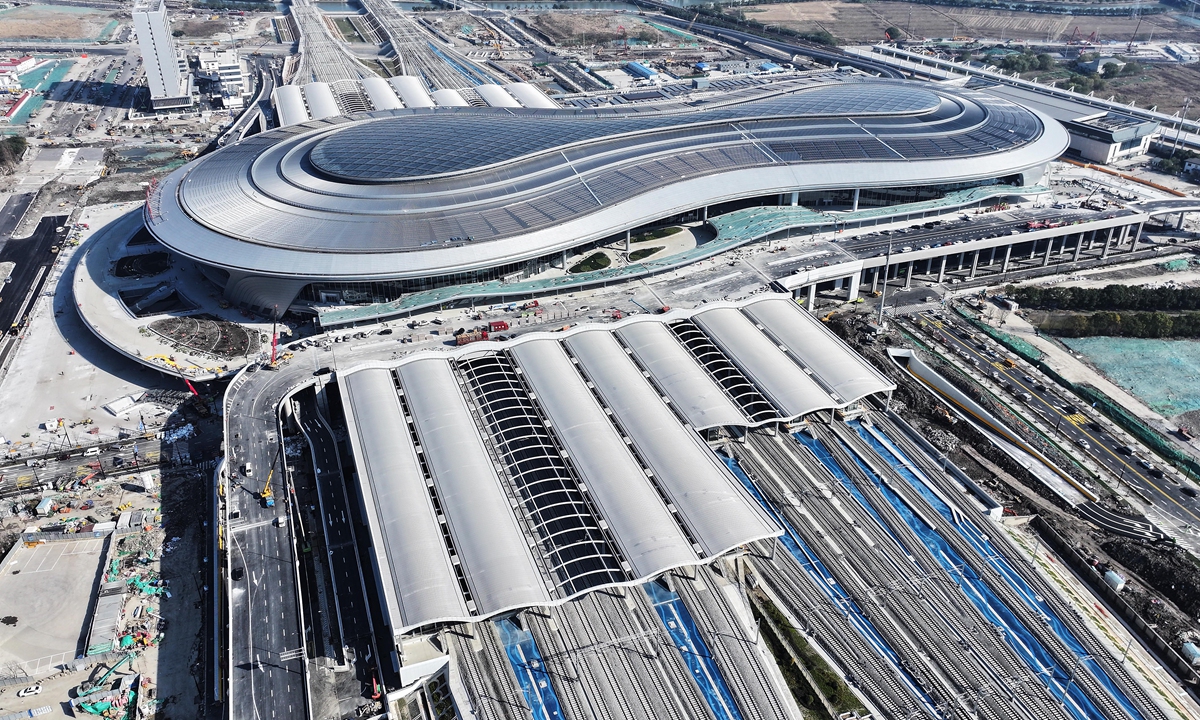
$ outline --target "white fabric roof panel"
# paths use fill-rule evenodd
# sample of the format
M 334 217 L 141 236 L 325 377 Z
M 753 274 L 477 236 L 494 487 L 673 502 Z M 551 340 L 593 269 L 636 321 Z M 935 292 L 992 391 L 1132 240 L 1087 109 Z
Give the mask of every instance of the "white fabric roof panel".
M 811 370 L 834 394 L 839 404 L 846 404 L 871 394 L 894 390 L 896 386 L 856 353 L 851 350 L 816 318 L 789 300 L 774 298 L 751 303 L 743 308 L 743 312 L 764 328 L 771 337 L 786 347 L 795 360 Z
M 726 356 L 780 409 L 785 417 L 796 417 L 818 410 L 840 406 L 844 403 L 836 402 L 811 378 L 745 316 L 737 309 L 726 307 L 705 310 L 691 317 L 693 321 L 706 333 Z
M 421 80 L 413 76 L 394 76 L 386 80 L 391 85 L 407 108 L 426 108 L 436 106 Z
M 422 450 L 478 613 L 488 614 L 519 607 L 546 604 L 550 597 L 496 471 L 447 359 L 428 358 L 401 365 L 398 370 L 408 407 L 415 423 Z
M 362 476 L 360 486 L 373 536 L 381 539 L 374 548 L 392 625 L 397 632 L 433 622 L 470 616 L 450 560 L 414 446 L 406 424 L 390 371 L 376 368 L 353 373 L 341 379 L 343 403 L 356 464 Z
M 433 92 L 430 96 L 435 103 L 440 107 L 469 107 L 470 105 L 464 97 L 460 93 L 453 89 L 443 88 Z
M 403 108 L 403 104 L 386 80 L 380 77 L 370 77 L 362 79 L 361 83 L 369 98 L 375 110 L 389 110 Z
M 506 84 L 504 88 L 520 102 L 524 107 L 533 108 L 554 109 L 560 106 L 534 85 L 523 82 Z
M 492 107 L 522 107 L 517 99 L 500 86 L 493 84 L 477 86 L 475 90 L 488 105 Z
M 751 541 L 777 535 L 781 530 L 764 515 L 753 500 L 741 489 L 741 485 L 697 434 L 682 425 L 648 382 L 611 333 L 602 329 L 571 335 L 565 342 L 606 404 L 632 439 L 641 457 L 650 467 L 659 486 L 667 495 L 685 524 L 709 558 Z
M 684 417 L 697 430 L 725 426 L 746 426 L 750 423 L 738 406 L 733 402 L 691 355 L 683 348 L 670 330 L 660 322 L 637 322 L 618 329 L 616 333 Z
M 512 347 L 511 354 L 533 390 L 538 403 L 549 418 L 553 429 L 567 450 L 573 464 L 620 547 L 625 559 L 638 577 L 648 577 L 670 568 L 695 563 L 698 559 L 688 540 L 655 490 L 558 342 L 543 339 L 523 342 Z
M 272 99 L 277 115 L 277 119 L 281 127 L 288 126 L 308 121 L 310 117 L 306 108 L 303 95 L 299 87 L 294 85 L 283 85 L 275 88 L 272 93 Z
M 303 85 L 302 90 L 312 119 L 321 119 L 340 116 L 341 112 L 329 84 L 321 82 L 314 82 Z

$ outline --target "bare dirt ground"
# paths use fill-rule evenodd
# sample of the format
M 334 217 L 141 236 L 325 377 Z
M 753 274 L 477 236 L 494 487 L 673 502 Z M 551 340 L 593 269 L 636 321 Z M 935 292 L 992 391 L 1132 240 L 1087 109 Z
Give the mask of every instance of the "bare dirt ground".
M 54 40 L 87 39 L 98 37 L 112 19 L 116 19 L 115 13 L 81 8 L 62 9 L 47 6 L 35 5 L 14 8 L 0 13 L 0 39 L 41 39 Z
M 227 24 L 221 21 L 201 20 L 189 20 L 180 22 L 173 22 L 172 25 L 173 30 L 182 32 L 182 37 L 206 38 L 215 36 L 219 33 L 227 32 Z
M 1104 92 L 1096 95 L 1116 95 L 1117 99 L 1127 102 L 1134 101 L 1138 107 L 1157 107 L 1158 111 L 1170 114 L 1180 111 L 1185 97 L 1197 98 L 1200 93 L 1200 65 L 1185 66 L 1170 64 L 1147 67 L 1145 72 L 1130 78 L 1121 78 L 1110 82 Z
M 963 36 L 976 38 L 1025 40 L 1040 42 L 1066 40 L 1077 26 L 1084 36 L 1096 30 L 1099 41 L 1111 40 L 1130 41 L 1136 29 L 1138 39 L 1146 40 L 1153 31 L 1155 37 L 1189 41 L 1200 40 L 1200 28 L 1178 22 L 1167 14 L 1142 16 L 1140 28 L 1137 18 L 1119 17 L 1072 16 L 922 5 L 900 2 L 875 2 L 855 3 L 836 0 L 817 0 L 807 2 L 749 6 L 744 9 L 749 17 L 768 24 L 778 23 L 801 31 L 827 30 L 845 43 L 882 41 L 886 27 L 897 26 L 917 38 L 945 38 Z
M 627 14 L 603 13 L 588 14 L 574 13 L 548 12 L 540 14 L 533 18 L 531 24 L 559 44 L 563 45 L 584 44 L 589 45 L 602 44 L 618 40 L 622 35 L 621 26 L 625 27 L 624 31 L 630 39 L 641 39 L 648 42 L 659 43 L 666 39 L 665 34 L 658 31 L 641 21 Z

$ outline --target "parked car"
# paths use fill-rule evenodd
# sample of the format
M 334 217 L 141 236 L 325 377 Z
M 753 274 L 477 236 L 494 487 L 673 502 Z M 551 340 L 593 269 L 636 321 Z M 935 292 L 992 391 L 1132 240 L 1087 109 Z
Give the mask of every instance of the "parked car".
M 18 691 L 15 695 L 19 698 L 29 697 L 39 695 L 42 689 L 41 684 L 36 684 Z

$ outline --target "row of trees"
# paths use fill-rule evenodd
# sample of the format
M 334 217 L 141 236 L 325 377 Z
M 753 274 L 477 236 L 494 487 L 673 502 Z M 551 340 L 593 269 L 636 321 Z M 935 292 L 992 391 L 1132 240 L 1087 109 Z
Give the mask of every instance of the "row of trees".
M 1183 311 L 1200 310 L 1200 288 L 1181 288 L 1132 286 L 1112 284 L 1101 288 L 1055 287 L 1010 287 L 1008 294 L 1024 307 L 1051 309 L 1091 311 L 1141 310 L 1146 311 Z
M 1067 337 L 1120 336 L 1142 338 L 1191 338 L 1200 337 L 1200 312 L 1173 314 L 1159 311 L 1153 312 L 1120 312 L 1104 311 L 1088 315 L 1075 313 L 1056 325 L 1054 333 Z

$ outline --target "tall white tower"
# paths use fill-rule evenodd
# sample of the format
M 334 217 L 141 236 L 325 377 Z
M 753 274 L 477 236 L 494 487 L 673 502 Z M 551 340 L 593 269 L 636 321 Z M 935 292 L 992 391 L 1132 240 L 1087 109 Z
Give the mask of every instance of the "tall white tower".
M 142 53 L 143 63 L 151 93 L 151 104 L 155 109 L 191 106 L 191 75 L 181 71 L 170 27 L 165 0 L 137 0 L 133 9 L 134 27 Z

